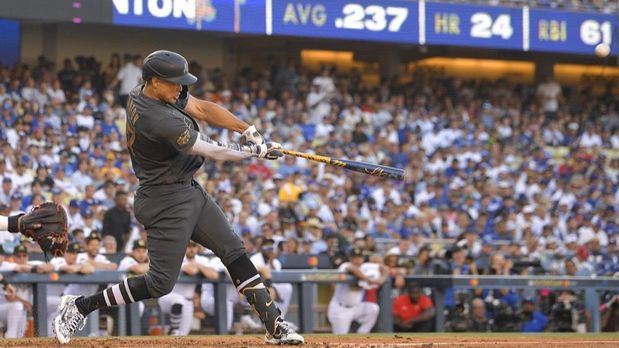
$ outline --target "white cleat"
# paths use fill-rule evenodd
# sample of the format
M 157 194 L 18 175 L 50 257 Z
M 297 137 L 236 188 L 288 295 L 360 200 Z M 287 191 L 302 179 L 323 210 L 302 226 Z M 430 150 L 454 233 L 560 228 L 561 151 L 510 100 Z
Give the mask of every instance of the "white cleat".
M 265 343 L 273 345 L 301 345 L 305 343 L 303 337 L 294 330 L 291 326 L 291 324 L 285 321 L 280 321 L 276 329 L 276 335 L 271 335 L 266 332 L 265 339 Z
M 59 305 L 58 314 L 53 320 L 52 324 L 54 333 L 59 343 L 64 344 L 68 343 L 75 332 L 82 329 L 86 323 L 86 317 L 80 313 L 74 301 L 80 296 L 67 295 L 62 297 Z

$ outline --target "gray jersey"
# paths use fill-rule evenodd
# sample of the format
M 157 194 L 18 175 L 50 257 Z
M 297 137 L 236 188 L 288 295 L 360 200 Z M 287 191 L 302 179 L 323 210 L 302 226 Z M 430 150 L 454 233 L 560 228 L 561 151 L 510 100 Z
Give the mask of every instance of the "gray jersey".
M 149 186 L 190 181 L 195 173 L 202 165 L 204 160 L 201 156 L 191 155 L 186 153 L 194 144 L 199 135 L 199 127 L 194 120 L 177 109 L 184 109 L 187 104 L 189 96 L 185 87 L 175 106 L 152 99 L 142 92 L 144 85 L 140 84 L 131 91 L 127 105 L 127 124 L 126 131 L 128 148 L 131 156 L 133 169 L 139 180 L 141 186 Z

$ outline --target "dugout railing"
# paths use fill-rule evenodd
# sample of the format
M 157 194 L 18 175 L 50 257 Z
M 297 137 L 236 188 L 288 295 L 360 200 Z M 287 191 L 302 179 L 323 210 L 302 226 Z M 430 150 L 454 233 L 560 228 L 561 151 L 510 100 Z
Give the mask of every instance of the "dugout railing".
M 33 314 L 37 336 L 46 336 L 47 332 L 47 284 L 94 284 L 105 285 L 117 283 L 126 277 L 126 273 L 114 271 L 99 271 L 91 275 L 57 274 L 39 274 L 2 272 L 10 284 L 33 284 Z M 326 284 L 354 282 L 354 278 L 341 272 L 325 270 L 313 270 L 297 271 L 284 270 L 279 272 L 273 272 L 272 279 L 274 283 L 292 283 L 295 288 L 298 298 L 299 320 L 299 329 L 305 333 L 314 331 L 314 320 L 315 285 L 320 284 Z M 221 272 L 219 280 L 209 280 L 200 276 L 192 277 L 181 275 L 177 281 L 181 283 L 210 283 L 214 284 L 215 308 L 215 332 L 219 334 L 227 333 L 226 316 L 226 285 L 231 284 L 228 277 Z M 130 335 L 134 336 L 142 334 L 138 303 L 118 307 L 118 336 Z M 380 289 L 378 298 L 381 309 L 377 323 L 379 331 L 392 332 L 391 299 L 391 286 L 390 282 Z M 90 315 L 86 328 L 78 334 L 84 336 L 97 331 L 99 326 L 98 311 Z
M 619 289 L 619 278 L 605 277 L 524 276 L 462 276 L 436 275 L 434 276 L 407 276 L 406 281 L 417 281 L 421 286 L 431 288 L 436 309 L 436 331 L 440 332 L 444 331 L 445 323 L 444 309 L 445 303 L 445 293 L 447 289 L 498 289 L 505 288 L 521 290 L 542 289 L 550 289 L 554 290 L 565 289 L 584 291 L 585 306 L 591 317 L 591 331 L 600 332 L 601 316 L 599 311 L 601 291 Z M 2 272 L 10 284 L 33 284 L 33 308 L 37 336 L 45 336 L 47 332 L 47 284 L 94 284 L 105 285 L 118 282 L 126 277 L 125 273 L 113 271 L 101 271 L 88 276 L 68 274 L 38 274 Z M 291 283 L 295 286 L 299 309 L 299 328 L 304 333 L 314 332 L 314 319 L 315 289 L 317 284 L 326 284 L 355 282 L 351 276 L 336 271 L 322 270 L 286 270 L 273 273 L 273 282 Z M 219 334 L 226 333 L 226 285 L 230 284 L 228 277 L 222 272 L 218 280 L 209 280 L 202 277 L 180 276 L 178 281 L 182 283 L 214 283 L 215 306 L 215 332 Z M 126 306 L 118 306 L 118 332 L 120 336 L 141 334 L 141 325 L 138 304 L 134 303 Z M 393 332 L 392 301 L 392 286 L 390 281 L 382 286 L 378 293 L 380 312 L 376 329 L 381 332 Z M 86 335 L 98 329 L 98 312 L 89 315 L 89 324 L 81 335 Z

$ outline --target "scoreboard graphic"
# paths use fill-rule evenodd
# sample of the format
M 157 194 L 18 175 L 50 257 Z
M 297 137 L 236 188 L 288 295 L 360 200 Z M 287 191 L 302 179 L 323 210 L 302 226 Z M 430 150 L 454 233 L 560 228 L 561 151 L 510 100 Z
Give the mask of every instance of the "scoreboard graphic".
M 51 9 L 49 0 L 3 0 L 0 9 L 0 17 L 20 19 L 49 19 L 77 23 L 106 23 L 115 25 L 265 35 L 397 43 L 416 45 L 444 45 L 520 51 L 592 54 L 596 45 L 606 42 L 611 48 L 611 54 L 617 55 L 617 37 L 619 33 L 619 16 L 592 12 L 573 12 L 532 8 L 455 4 L 423 0 L 134 0 L 55 0 Z

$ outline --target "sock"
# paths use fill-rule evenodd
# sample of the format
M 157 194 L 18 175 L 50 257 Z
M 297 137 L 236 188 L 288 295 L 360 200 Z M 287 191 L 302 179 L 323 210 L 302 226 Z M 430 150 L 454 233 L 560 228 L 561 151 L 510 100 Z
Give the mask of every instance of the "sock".
M 244 254 L 227 266 L 227 269 L 238 292 L 242 294 L 242 290 L 247 287 L 253 287 L 263 283 L 258 272 L 253 264 L 250 260 L 247 254 Z
M 94 311 L 101 308 L 136 302 L 146 299 L 150 297 L 147 290 L 144 276 L 139 276 L 126 279 L 123 281 L 103 291 L 88 297 L 83 296 L 76 299 L 75 303 L 80 313 L 85 316 Z

